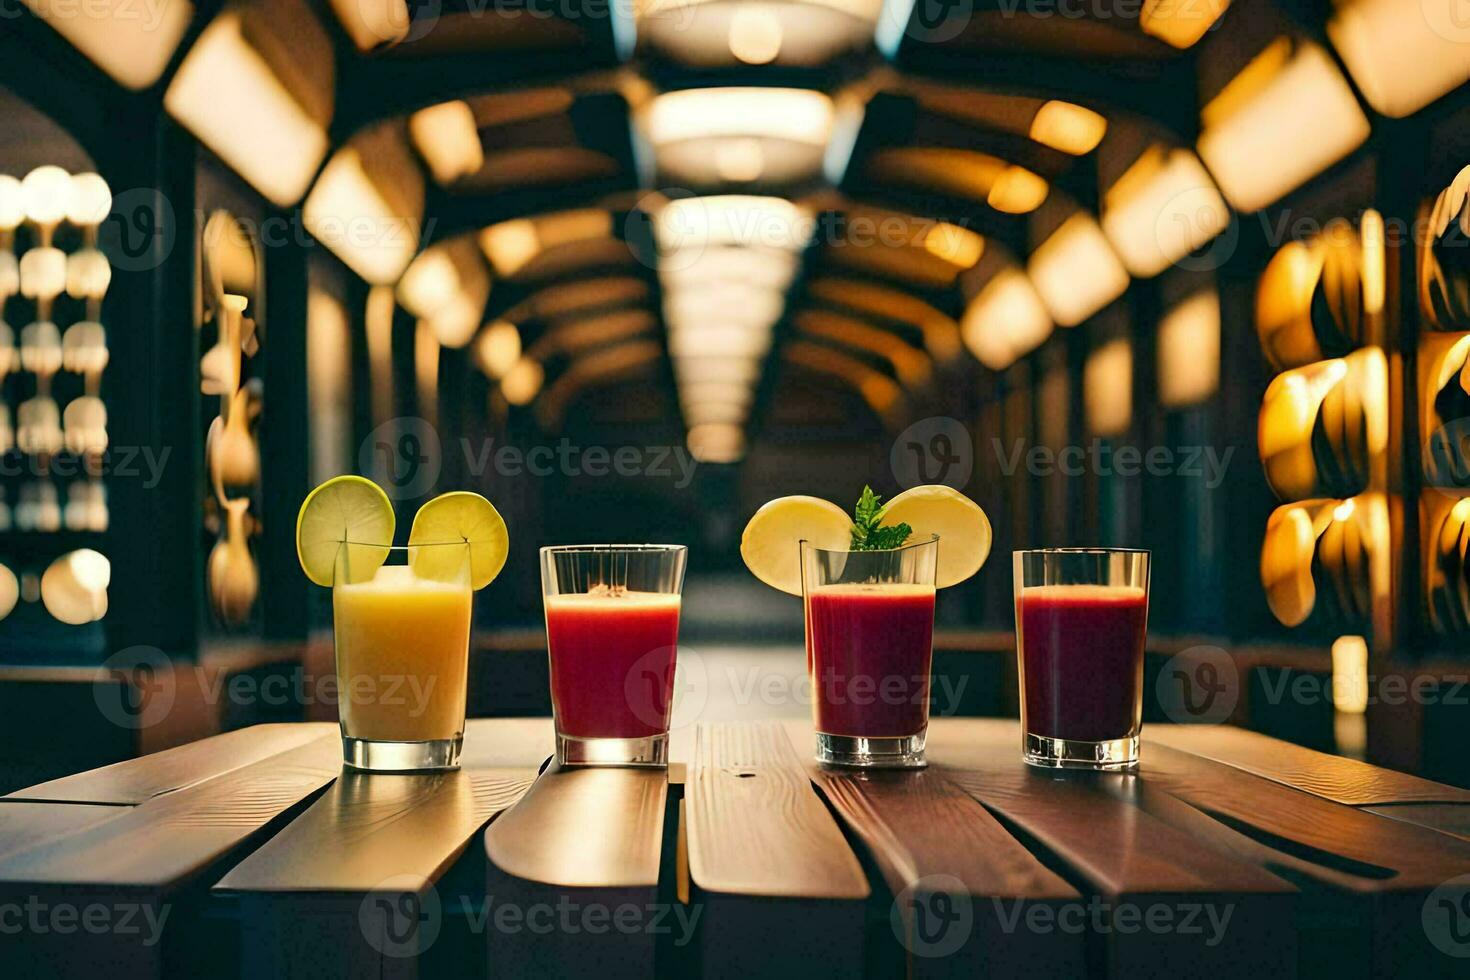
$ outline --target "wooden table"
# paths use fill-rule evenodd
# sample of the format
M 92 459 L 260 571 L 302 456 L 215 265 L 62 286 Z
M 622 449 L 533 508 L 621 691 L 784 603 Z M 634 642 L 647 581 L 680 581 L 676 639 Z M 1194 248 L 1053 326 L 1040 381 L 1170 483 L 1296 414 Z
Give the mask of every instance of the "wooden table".
M 679 733 L 670 771 L 550 768 L 551 726 L 546 718 L 471 721 L 462 770 L 433 776 L 343 773 L 336 728 L 322 724 L 260 725 L 0 797 L 0 976 L 535 977 L 1251 976 L 1470 976 L 1470 838 L 1470 793 L 1229 728 L 1155 726 L 1145 731 L 1144 765 L 1136 776 L 1044 772 L 1020 763 L 1015 721 L 937 718 L 930 729 L 929 769 L 909 772 L 826 771 L 812 764 L 810 729 L 790 722 L 703 725 Z

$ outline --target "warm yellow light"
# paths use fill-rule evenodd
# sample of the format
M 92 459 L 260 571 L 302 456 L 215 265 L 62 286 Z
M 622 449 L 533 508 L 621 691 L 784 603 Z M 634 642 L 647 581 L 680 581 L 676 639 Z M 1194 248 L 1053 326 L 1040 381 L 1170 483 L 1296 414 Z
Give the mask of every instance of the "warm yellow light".
M 1189 297 L 1165 314 L 1158 327 L 1158 386 L 1160 403 L 1167 408 L 1178 408 L 1202 403 L 1214 395 L 1219 385 L 1220 350 L 1220 313 L 1218 295 L 1213 289 L 1199 292 Z
M 816 90 L 787 88 L 722 87 L 671 91 L 657 96 L 642 113 L 644 131 L 655 146 L 716 137 L 759 137 L 824 146 L 831 132 L 835 111 L 832 98 Z
M 337 297 L 313 284 L 308 290 L 307 313 L 307 347 L 306 356 L 310 443 L 311 477 L 316 482 L 350 469 L 353 464 L 348 449 L 351 442 L 352 414 L 351 325 L 345 309 Z
M 1187 149 L 1155 146 L 1146 151 L 1114 184 L 1104 196 L 1102 227 L 1130 273 L 1142 277 L 1152 277 L 1217 236 L 1230 221 L 1230 212 L 1195 154 Z
M 436 422 L 437 412 L 440 345 L 430 324 L 421 320 L 416 325 L 414 339 L 414 368 L 419 412 L 431 425 Z
M 95 247 L 84 247 L 68 255 L 66 263 L 66 293 L 74 298 L 99 300 L 104 297 L 112 279 L 111 267 L 104 253 Z
M 784 306 L 784 294 L 774 291 L 753 289 L 732 283 L 718 283 L 695 288 L 678 289 L 667 295 L 664 302 L 665 321 L 672 327 L 690 327 L 712 323 L 725 323 L 755 326 L 768 326 L 778 318 Z
M 1088 153 L 1100 143 L 1106 133 L 1107 121 L 1105 117 L 1089 109 L 1065 101 L 1051 100 L 1041 105 L 1030 125 L 1030 138 L 1065 153 L 1076 156 Z
M 1052 320 L 1031 282 L 1024 272 L 1015 268 L 1004 268 L 985 285 L 968 306 L 961 321 L 962 338 L 966 346 L 981 363 L 995 371 L 1003 370 L 1044 342 L 1053 330 Z
M 42 602 L 49 613 L 60 622 L 70 625 L 80 625 L 100 620 L 106 613 L 108 604 L 107 589 L 110 584 L 110 561 L 98 551 L 83 548 L 67 553 L 54 560 L 42 575 L 40 587 Z
M 25 219 L 25 199 L 20 180 L 8 174 L 0 174 L 0 231 L 12 231 Z
M 545 379 L 544 369 L 538 362 L 530 358 L 522 357 L 506 374 L 501 381 L 501 391 L 507 402 L 513 405 L 525 405 L 532 401 L 540 391 Z
M 999 175 L 987 196 L 987 202 L 998 211 L 1013 214 L 1025 214 L 1034 210 L 1044 202 L 1049 192 L 1049 185 L 1044 178 L 1022 167 L 1012 165 L 1006 167 Z
M 406 38 L 412 27 L 412 15 L 405 0 L 329 0 L 331 8 L 359 51 L 365 52 L 395 44 Z
M 398 300 L 404 308 L 416 316 L 422 317 L 449 302 L 459 287 L 459 274 L 447 249 L 435 245 L 421 252 L 410 264 L 399 281 L 396 291 Z
M 409 117 L 409 131 L 417 150 L 428 164 L 435 180 L 446 187 L 461 178 L 477 174 L 484 165 L 483 148 L 473 111 L 464 100 L 456 100 L 425 108 Z
M 1182 50 L 1192 46 L 1204 36 L 1229 6 L 1231 0 L 1146 0 L 1139 15 L 1139 26 L 1146 33 Z
M 365 328 L 369 365 L 370 396 L 374 426 L 379 425 L 394 417 L 393 404 L 392 339 L 395 308 L 394 289 L 384 285 L 376 285 L 369 290 L 364 313 Z
M 398 281 L 417 251 L 423 203 L 421 183 L 417 188 L 416 211 L 390 201 L 388 189 L 381 187 L 367 168 L 367 156 L 350 144 L 332 155 L 303 207 L 303 223 L 312 234 L 368 283 L 388 285 Z M 367 153 L 384 149 L 380 140 L 374 148 Z M 383 180 L 393 179 L 385 173 Z
M 81 227 L 96 227 L 106 218 L 111 209 L 112 197 L 108 184 L 99 174 L 89 172 L 72 175 L 67 217 L 73 225 Z
M 765 164 L 765 157 L 760 142 L 753 138 L 739 138 L 727 141 L 722 141 L 714 148 L 716 168 L 722 179 L 731 182 L 750 182 L 759 179 L 763 172 Z
M 762 5 L 752 4 L 739 6 L 731 16 L 729 32 L 729 47 L 732 54 L 741 61 L 753 65 L 767 64 L 775 60 L 780 53 L 783 37 L 783 29 L 780 21 L 772 10 Z
M 598 209 L 580 209 L 541 215 L 534 218 L 513 219 L 487 227 L 480 234 L 480 245 L 496 272 L 503 277 L 513 277 L 543 253 L 557 247 L 585 240 L 609 237 L 613 231 L 609 212 Z
M 164 100 L 165 109 L 247 181 L 278 206 L 288 207 L 300 200 L 330 147 L 326 127 L 330 117 L 330 88 L 325 96 L 327 118 L 317 118 L 301 104 L 246 36 L 240 12 L 228 10 L 212 20 L 190 50 L 168 88 Z M 302 32 L 292 37 L 293 49 L 325 59 L 327 86 L 331 85 L 331 43 L 309 12 L 291 19 L 290 28 Z M 312 78 L 319 69 L 315 67 L 297 77 Z
M 1280 497 L 1291 500 L 1309 497 L 1316 491 L 1318 480 L 1311 435 L 1322 401 L 1348 374 L 1348 363 L 1342 359 L 1332 359 L 1284 372 L 1272 380 L 1264 395 L 1258 423 L 1258 445 L 1268 483 Z
M 422 319 L 433 331 L 439 343 L 451 348 L 459 348 L 468 343 L 478 329 L 490 286 L 489 277 L 474 241 L 468 237 L 459 237 L 432 246 L 416 256 L 400 280 L 396 293 L 405 308 Z
M 798 265 L 797 257 L 785 250 L 723 246 L 702 247 L 695 246 L 664 253 L 659 259 L 660 274 L 666 288 L 681 288 L 707 282 L 736 281 L 745 283 L 754 288 L 784 290 L 789 286 Z
M 932 255 L 961 269 L 971 268 L 980 260 L 984 250 L 984 238 L 972 231 L 946 222 L 935 222 L 925 233 L 923 240 L 924 248 Z
M 759 360 L 697 356 L 680 356 L 672 359 L 676 383 L 681 386 L 710 382 L 748 385 L 753 384 L 759 374 L 760 364 Z
M 1117 338 L 1103 344 L 1089 355 L 1084 366 L 1084 400 L 1088 430 L 1095 435 L 1106 437 L 1125 435 L 1131 423 L 1132 401 L 1132 350 L 1130 342 L 1124 338 Z
M 1030 256 L 1026 270 L 1056 324 L 1066 327 L 1077 325 L 1123 294 L 1129 283 L 1128 274 L 1095 221 L 1086 213 L 1079 211 L 1066 220 Z
M 1365 639 L 1357 634 L 1337 637 L 1331 648 L 1332 666 L 1332 696 L 1336 710 L 1346 713 L 1361 714 L 1366 712 L 1369 696 L 1369 652 Z
M 784 198 L 735 195 L 722 195 L 675 200 L 663 207 L 657 215 L 656 233 L 661 250 L 667 252 L 721 245 L 736 245 L 796 251 L 804 246 L 812 231 L 810 216 L 803 208 Z
M 747 409 L 743 404 L 733 403 L 689 402 L 680 406 L 685 423 L 691 427 L 709 423 L 741 424 L 747 419 Z
M 1202 110 L 1198 151 L 1230 203 L 1242 211 L 1255 211 L 1270 204 L 1347 155 L 1367 138 L 1370 127 L 1348 85 L 1322 47 L 1281 37 L 1265 49 Z
M 1402 0 L 1338 0 L 1326 29 L 1330 39 L 1370 106 L 1386 116 L 1401 118 L 1411 114 L 1470 79 L 1470 57 L 1466 57 L 1470 39 L 1470 25 L 1459 0 L 1420 0 L 1407 9 Z
M 48 0 L 23 0 L 31 10 L 110 76 L 129 89 L 138 90 L 147 88 L 159 80 L 194 16 L 195 6 L 188 0 L 169 0 L 140 7 L 131 0 L 94 0 L 83 6 L 71 6 Z
M 681 401 L 692 403 L 717 403 L 747 406 L 754 394 L 747 385 L 737 383 L 709 381 L 707 382 L 691 382 L 679 385 L 679 394 Z
M 770 330 L 722 324 L 712 325 L 687 326 L 671 331 L 668 342 L 670 353 L 676 356 L 718 356 L 757 357 L 764 355 L 772 344 Z
M 720 464 L 737 462 L 744 453 L 745 445 L 744 431 L 741 426 L 729 423 L 710 422 L 692 426 L 688 433 L 688 448 L 696 461 Z
M 518 327 L 513 323 L 501 320 L 489 325 L 480 336 L 475 347 L 481 369 L 490 379 L 501 379 L 518 363 L 522 353 L 522 341 Z
M 65 217 L 71 201 L 71 178 L 65 170 L 56 166 L 46 165 L 33 169 L 24 179 L 21 186 L 26 216 L 34 224 L 41 227 L 53 227 Z

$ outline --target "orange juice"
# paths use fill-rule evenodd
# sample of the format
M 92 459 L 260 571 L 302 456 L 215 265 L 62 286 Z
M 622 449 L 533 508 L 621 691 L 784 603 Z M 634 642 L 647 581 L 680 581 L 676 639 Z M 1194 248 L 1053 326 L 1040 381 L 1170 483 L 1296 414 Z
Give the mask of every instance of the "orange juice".
M 411 566 L 383 565 L 369 582 L 335 584 L 333 596 L 339 710 L 344 736 L 375 741 L 421 741 L 455 738 L 462 733 L 465 715 L 472 592 L 468 582 L 450 583 L 416 577 Z

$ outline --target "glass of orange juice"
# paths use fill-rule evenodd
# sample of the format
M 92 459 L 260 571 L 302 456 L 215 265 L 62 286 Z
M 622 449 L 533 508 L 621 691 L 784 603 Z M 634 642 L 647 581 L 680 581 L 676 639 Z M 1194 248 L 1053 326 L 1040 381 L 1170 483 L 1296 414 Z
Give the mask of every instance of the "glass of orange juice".
M 345 763 L 352 768 L 379 771 L 420 771 L 458 768 L 465 722 L 468 658 L 472 603 L 470 544 L 463 541 L 394 547 L 346 542 L 338 548 L 332 586 L 339 714 Z

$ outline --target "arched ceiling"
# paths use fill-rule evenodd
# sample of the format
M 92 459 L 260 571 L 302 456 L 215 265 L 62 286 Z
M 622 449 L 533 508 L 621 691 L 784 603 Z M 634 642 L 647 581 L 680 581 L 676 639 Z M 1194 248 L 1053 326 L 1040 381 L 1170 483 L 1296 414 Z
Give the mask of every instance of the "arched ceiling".
M 1240 212 L 1269 205 L 1362 145 L 1380 117 L 1411 114 L 1470 78 L 1470 60 L 1439 33 L 1390 17 L 1391 0 L 1345 0 L 1323 14 L 1315 6 L 1257 0 L 1068 5 L 1049 0 L 982 0 L 943 7 L 903 0 L 585 0 L 559 5 L 461 0 L 409 7 L 403 0 L 240 0 L 204 6 L 169 4 L 169 20 L 146 32 L 121 21 L 53 20 L 43 0 L 24 2 L 124 87 L 159 96 L 166 110 L 278 207 L 302 207 L 306 228 L 371 285 L 386 288 L 446 346 L 467 346 L 508 403 L 557 428 L 587 390 L 638 383 L 660 386 L 698 453 L 710 461 L 737 461 L 772 389 L 821 381 L 850 390 L 881 424 L 900 424 L 909 405 L 950 368 L 998 371 L 1114 302 L 1135 278 L 1151 278 L 1210 242 Z

